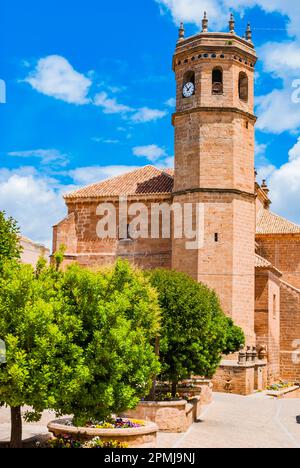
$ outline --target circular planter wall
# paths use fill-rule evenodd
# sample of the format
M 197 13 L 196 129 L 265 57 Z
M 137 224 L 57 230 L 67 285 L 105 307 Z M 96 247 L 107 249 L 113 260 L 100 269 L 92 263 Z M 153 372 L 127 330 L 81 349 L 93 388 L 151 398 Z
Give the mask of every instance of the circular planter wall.
M 125 413 L 124 417 L 140 419 L 154 422 L 158 427 L 161 432 L 179 433 L 186 432 L 191 424 L 193 423 L 193 405 L 188 403 L 186 400 L 180 400 L 178 401 L 153 402 L 149 401 L 139 403 L 135 410 L 130 410 Z
M 106 429 L 84 428 L 75 428 L 77 427 L 67 425 L 68 419 L 62 419 L 53 421 L 48 424 L 48 430 L 55 436 L 67 435 L 84 440 L 91 440 L 99 436 L 104 442 L 109 441 L 117 441 L 126 444 L 131 448 L 156 448 L 157 444 L 157 436 L 158 428 L 156 424 L 146 421 L 144 422 L 145 426 L 139 428 L 121 429 Z

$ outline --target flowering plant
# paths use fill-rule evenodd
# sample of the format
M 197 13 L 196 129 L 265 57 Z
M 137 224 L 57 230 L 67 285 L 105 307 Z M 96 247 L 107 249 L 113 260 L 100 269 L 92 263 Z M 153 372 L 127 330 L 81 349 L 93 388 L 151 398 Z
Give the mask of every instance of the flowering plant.
M 98 437 L 97 437 L 92 440 L 84 444 L 82 448 L 87 449 L 124 449 L 128 448 L 128 445 L 117 441 L 109 441 L 105 442 L 103 441 Z
M 49 442 L 49 447 L 53 449 L 78 449 L 82 448 L 82 444 L 79 440 L 75 439 L 71 436 L 66 435 L 62 435 L 62 436 L 55 438 L 51 439 Z
M 132 420 L 126 419 L 119 418 L 115 419 L 112 419 L 109 421 L 104 422 L 92 421 L 88 424 L 88 428 L 89 427 L 97 429 L 124 429 L 135 428 L 144 427 L 144 422 L 139 420 Z

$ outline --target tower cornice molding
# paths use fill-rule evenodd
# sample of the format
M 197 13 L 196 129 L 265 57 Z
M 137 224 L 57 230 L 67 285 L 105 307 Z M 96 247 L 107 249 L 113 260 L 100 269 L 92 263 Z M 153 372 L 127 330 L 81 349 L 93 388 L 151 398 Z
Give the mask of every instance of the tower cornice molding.
M 246 57 L 249 61 L 253 63 L 253 67 L 248 66 L 248 68 L 254 71 L 254 67 L 258 60 L 257 55 L 233 45 L 223 45 L 219 44 L 213 45 L 199 44 L 193 47 L 180 50 L 176 50 L 173 57 L 173 61 L 172 65 L 173 71 L 176 71 L 177 64 L 175 63 L 179 60 L 183 60 L 184 57 L 189 56 L 197 55 L 200 51 L 205 52 L 214 52 L 218 53 L 231 54 L 242 55 Z M 231 61 L 237 64 L 240 62 L 236 62 L 233 57 L 229 56 L 221 60 L 224 61 Z M 215 62 L 215 60 L 210 57 L 202 57 L 200 61 L 205 62 L 210 61 Z
M 175 121 L 177 117 L 179 117 L 190 114 L 195 113 L 209 112 L 212 113 L 233 113 L 241 115 L 252 121 L 255 125 L 257 118 L 255 115 L 242 110 L 236 107 L 196 107 L 194 108 L 188 109 L 183 111 L 175 112 L 172 116 L 172 124 L 175 125 Z
M 188 189 L 177 191 L 172 192 L 172 196 L 175 197 L 181 196 L 189 194 L 199 193 L 210 194 L 232 195 L 241 197 L 246 198 L 244 197 L 249 198 L 252 200 L 256 200 L 257 196 L 253 191 L 253 193 L 237 189 L 233 189 L 209 188 L 192 188 Z
M 176 50 L 184 47 L 195 41 L 199 41 L 201 45 L 202 40 L 209 40 L 214 39 L 220 40 L 235 41 L 250 49 L 255 55 L 255 48 L 254 44 L 241 37 L 236 35 L 229 32 L 228 33 L 210 32 L 200 33 L 189 37 L 184 39 L 177 44 Z

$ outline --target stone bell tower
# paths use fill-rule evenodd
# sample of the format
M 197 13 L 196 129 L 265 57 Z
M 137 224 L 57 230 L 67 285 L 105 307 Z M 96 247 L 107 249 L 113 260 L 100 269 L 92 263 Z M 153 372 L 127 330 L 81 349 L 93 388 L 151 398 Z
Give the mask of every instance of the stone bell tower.
M 204 203 L 204 246 L 196 250 L 187 250 L 186 239 L 173 239 L 173 268 L 187 273 L 217 291 L 224 310 L 245 332 L 248 345 L 255 345 L 254 322 L 255 194 L 254 157 L 254 134 L 256 118 L 254 114 L 254 69 L 257 59 L 253 44 L 250 24 L 247 29 L 244 39 L 236 35 L 234 16 L 230 17 L 229 32 L 225 33 L 208 32 L 208 20 L 205 12 L 202 24 L 202 32 L 186 39 L 183 24 L 180 28 L 178 41 L 173 61 L 173 68 L 176 75 L 177 91 L 177 108 L 172 120 L 175 130 L 175 172 L 174 203 Z

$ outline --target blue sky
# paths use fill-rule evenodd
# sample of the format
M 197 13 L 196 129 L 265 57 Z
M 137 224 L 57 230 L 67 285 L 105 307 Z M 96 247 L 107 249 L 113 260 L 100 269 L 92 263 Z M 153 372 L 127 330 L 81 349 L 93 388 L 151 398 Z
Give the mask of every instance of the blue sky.
M 72 1 L 3 0 L 1 8 L 0 21 L 0 79 L 5 80 L 7 88 L 7 103 L 0 105 L 0 207 L 18 219 L 24 234 L 40 242 L 49 243 L 51 238 L 51 226 L 65 215 L 62 194 L 75 188 L 126 171 L 131 168 L 151 163 L 164 167 L 172 166 L 173 148 L 173 129 L 170 121 L 174 105 L 175 83 L 171 65 L 177 38 L 178 22 L 185 20 L 187 36 L 198 31 L 204 8 L 208 11 L 211 30 L 226 30 L 230 10 L 235 12 L 237 33 L 243 35 L 248 20 L 252 23 L 254 39 L 260 58 L 256 71 L 256 88 L 258 121 L 256 136 L 257 165 L 260 177 L 268 177 L 274 203 L 273 210 L 300 222 L 298 202 L 300 195 L 300 102 L 298 90 L 300 77 L 300 4 L 295 0 L 242 0 L 238 2 L 231 0 L 139 0 L 102 2 L 98 0 Z

